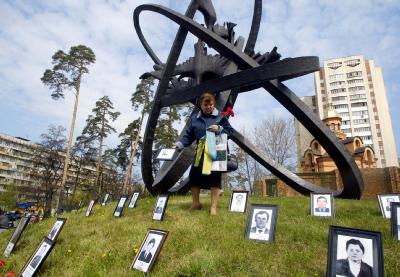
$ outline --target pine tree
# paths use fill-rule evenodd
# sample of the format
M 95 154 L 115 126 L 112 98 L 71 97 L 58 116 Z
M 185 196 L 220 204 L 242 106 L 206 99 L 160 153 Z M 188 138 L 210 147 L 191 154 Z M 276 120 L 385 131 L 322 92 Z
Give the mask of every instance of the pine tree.
M 42 82 L 52 90 L 52 94 L 51 95 L 53 99 L 57 100 L 64 97 L 64 92 L 71 89 L 75 96 L 74 106 L 66 154 L 64 162 L 64 168 L 57 208 L 59 209 L 62 205 L 62 193 L 64 190 L 67 175 L 74 130 L 75 126 L 79 95 L 80 91 L 81 79 L 83 75 L 89 73 L 88 66 L 94 63 L 96 59 L 94 52 L 90 48 L 83 45 L 72 46 L 67 54 L 61 50 L 58 50 L 52 57 L 52 62 L 54 65 L 52 69 L 46 69 L 41 79 Z
M 94 108 L 92 110 L 93 114 L 89 115 L 86 121 L 86 125 L 83 130 L 82 133 L 83 136 L 87 137 L 88 141 L 98 141 L 99 148 L 98 149 L 98 155 L 96 169 L 96 173 L 95 186 L 99 186 L 99 193 L 101 193 L 101 185 L 100 187 L 99 182 L 101 167 L 103 142 L 106 137 L 110 134 L 116 131 L 110 124 L 116 120 L 120 114 L 119 112 L 113 112 L 114 108 L 112 103 L 108 96 L 104 96 L 97 101 Z

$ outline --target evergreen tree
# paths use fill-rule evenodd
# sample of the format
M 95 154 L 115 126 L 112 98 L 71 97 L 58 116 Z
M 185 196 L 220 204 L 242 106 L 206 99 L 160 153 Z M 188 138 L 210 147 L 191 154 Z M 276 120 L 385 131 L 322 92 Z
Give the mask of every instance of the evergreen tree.
M 132 106 L 135 111 L 141 110 L 140 118 L 135 120 L 131 123 L 128 126 L 119 136 L 121 138 L 121 142 L 118 148 L 119 162 L 123 165 L 125 170 L 127 163 L 128 167 L 123 186 L 123 190 L 126 191 L 129 181 L 132 175 L 133 160 L 136 155 L 138 147 L 140 144 L 140 134 L 143 123 L 145 116 L 150 110 L 154 96 L 154 91 L 151 89 L 154 84 L 154 78 L 149 78 L 147 79 L 142 79 L 136 88 L 135 92 L 133 93 L 131 98 Z M 130 153 L 129 157 L 128 156 L 128 152 Z M 129 159 L 129 163 L 128 165 L 128 160 Z
M 106 137 L 110 134 L 116 131 L 110 124 L 116 120 L 120 114 L 119 112 L 113 112 L 114 108 L 112 103 L 108 96 L 104 96 L 97 101 L 95 106 L 92 110 L 93 114 L 89 115 L 86 121 L 86 125 L 81 134 L 87 138 L 88 142 L 92 142 L 97 141 L 99 145 L 98 149 L 98 153 L 96 169 L 96 174 L 95 185 L 99 187 L 99 193 L 101 193 L 101 187 L 99 184 L 102 156 L 102 152 L 103 142 Z
M 67 54 L 63 50 L 58 50 L 52 57 L 52 62 L 54 65 L 52 69 L 46 69 L 41 79 L 42 82 L 51 89 L 52 93 L 51 95 L 53 99 L 57 100 L 64 97 L 64 92 L 71 89 L 75 96 L 74 106 L 66 154 L 64 162 L 64 168 L 63 175 L 59 197 L 58 199 L 59 203 L 57 204 L 58 208 L 62 206 L 62 193 L 64 190 L 67 174 L 74 131 L 80 90 L 81 80 L 83 74 L 89 73 L 88 66 L 95 62 L 95 55 L 91 49 L 83 45 L 72 46 Z

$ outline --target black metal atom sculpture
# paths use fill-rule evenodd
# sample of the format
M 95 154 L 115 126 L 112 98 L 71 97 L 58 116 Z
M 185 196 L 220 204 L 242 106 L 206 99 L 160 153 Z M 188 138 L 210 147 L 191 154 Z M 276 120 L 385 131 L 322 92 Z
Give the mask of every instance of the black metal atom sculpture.
M 217 93 L 217 108 L 222 111 L 228 104 L 233 106 L 238 94 L 262 87 L 268 92 L 302 123 L 321 144 L 335 162 L 341 175 L 343 183 L 343 191 L 337 191 L 317 186 L 302 179 L 274 161 L 260 151 L 248 140 L 235 130 L 231 139 L 240 147 L 276 176 L 300 193 L 307 194 L 311 192 L 322 193 L 333 193 L 336 197 L 360 199 L 363 188 L 363 183 L 360 172 L 353 159 L 344 146 L 313 112 L 288 88 L 281 82 L 319 70 L 319 57 L 307 57 L 289 58 L 281 60 L 276 48 L 263 54 L 254 51 L 260 25 L 262 9 L 262 0 L 255 0 L 251 29 L 246 44 L 244 38 L 240 36 L 236 39 L 234 29 L 236 24 L 228 22 L 222 25 L 216 24 L 216 14 L 211 0 L 192 0 L 184 16 L 161 5 L 146 4 L 136 7 L 133 15 L 134 25 L 140 40 L 147 52 L 155 63 L 154 67 L 155 71 L 143 74 L 142 77 L 154 76 L 159 82 L 145 131 L 142 158 L 142 176 L 147 189 L 153 194 L 170 192 L 175 193 L 186 192 L 188 188 L 187 180 L 175 185 L 189 167 L 194 156 L 194 146 L 186 148 L 174 161 L 164 163 L 154 178 L 153 174 L 152 153 L 155 130 L 161 108 L 187 102 L 195 103 L 203 91 L 208 90 Z M 142 11 L 150 11 L 158 13 L 172 20 L 180 26 L 165 64 L 158 58 L 143 36 L 139 22 L 139 16 Z M 195 56 L 180 64 L 176 64 L 188 32 L 200 39 L 195 45 Z M 206 27 L 192 20 L 197 10 L 203 13 Z M 218 51 L 219 55 L 208 55 L 206 45 Z M 189 123 L 187 123 L 181 134 L 185 131 Z M 196 107 L 191 114 L 197 112 Z

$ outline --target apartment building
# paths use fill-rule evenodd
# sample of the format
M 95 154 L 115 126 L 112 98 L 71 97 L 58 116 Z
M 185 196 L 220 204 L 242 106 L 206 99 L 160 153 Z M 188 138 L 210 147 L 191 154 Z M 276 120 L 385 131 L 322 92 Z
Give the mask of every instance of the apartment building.
M 26 195 L 20 195 L 20 197 L 29 198 L 29 194 L 30 188 L 32 188 L 34 184 L 34 180 L 31 174 L 33 166 L 33 154 L 34 150 L 37 146 L 37 144 L 33 143 L 28 140 L 23 138 L 0 134 L 0 193 L 6 190 L 8 185 L 14 185 L 23 188 L 17 191 L 26 191 Z M 86 174 L 82 174 L 82 169 L 79 176 L 80 180 L 84 179 L 88 182 L 94 183 L 94 173 L 96 169 L 94 161 L 92 165 L 85 165 L 84 167 Z M 70 164 L 67 177 L 67 184 L 70 188 L 75 181 L 77 175 L 76 172 L 76 166 L 72 166 L 75 164 Z M 106 166 L 103 169 L 106 174 L 110 174 L 113 170 Z M 65 157 L 65 153 L 61 153 L 59 154 Z M 58 173 L 62 176 L 62 170 Z
M 381 68 L 376 67 L 373 60 L 364 60 L 363 56 L 359 55 L 332 59 L 325 61 L 322 68 L 314 74 L 315 80 L 316 97 L 315 102 L 319 116 L 322 120 L 328 109 L 328 104 L 332 104 L 336 112 L 342 119 L 342 124 L 341 128 L 347 137 L 351 137 L 360 136 L 365 144 L 371 147 L 374 151 L 377 158 L 377 167 L 399 166 L 395 141 L 391 121 L 386 92 Z

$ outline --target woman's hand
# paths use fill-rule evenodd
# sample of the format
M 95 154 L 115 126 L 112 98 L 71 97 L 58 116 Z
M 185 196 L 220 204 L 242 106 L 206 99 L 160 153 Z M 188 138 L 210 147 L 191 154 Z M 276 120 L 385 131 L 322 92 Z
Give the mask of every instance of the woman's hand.
M 207 130 L 213 132 L 218 132 L 219 130 L 219 126 L 217 125 L 212 125 L 208 127 Z

